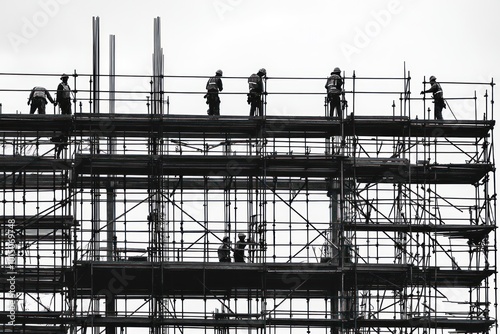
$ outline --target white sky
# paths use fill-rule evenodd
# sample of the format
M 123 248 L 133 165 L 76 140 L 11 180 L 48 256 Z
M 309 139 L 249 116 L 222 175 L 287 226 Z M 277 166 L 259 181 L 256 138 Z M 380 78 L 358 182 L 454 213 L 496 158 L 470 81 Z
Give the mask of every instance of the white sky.
M 0 13 L 0 26 L 3 33 L 0 42 L 1 72 L 44 73 L 92 73 L 92 16 L 99 16 L 101 24 L 101 74 L 108 74 L 108 41 L 110 33 L 116 36 L 117 74 L 151 74 L 151 55 L 153 51 L 153 19 L 160 16 L 162 27 L 162 44 L 165 56 L 165 75 L 211 75 L 220 67 L 226 76 L 247 76 L 265 66 L 270 77 L 282 76 L 326 77 L 338 65 L 349 77 L 354 69 L 358 77 L 403 76 L 403 63 L 411 73 L 414 97 L 418 96 L 424 76 L 435 75 L 439 81 L 487 81 L 500 77 L 497 62 L 500 57 L 500 46 L 495 39 L 500 29 L 500 2 L 495 0 L 464 1 L 460 0 L 433 1 L 427 0 L 367 0 L 347 1 L 325 0 L 304 1 L 286 0 L 144 0 L 140 1 L 120 0 L 2 0 L 5 9 Z M 297 98 L 288 96 L 280 99 L 269 97 L 268 114 L 279 113 L 323 115 L 322 97 Z M 0 77 L 0 89 L 30 89 L 35 85 L 44 85 L 53 92 L 60 78 L 24 78 Z M 171 97 L 171 112 L 198 114 L 206 109 L 203 98 Z M 306 91 L 324 92 L 323 81 L 303 83 L 289 80 L 286 85 L 269 82 L 268 91 Z M 0 91 L 0 99 L 4 113 L 27 112 L 26 94 L 17 95 Z M 222 96 L 221 114 L 248 115 L 248 106 L 244 97 Z M 381 114 L 390 112 L 391 97 L 368 104 L 364 110 L 361 98 L 357 114 Z M 166 82 L 166 90 L 204 91 L 204 80 L 179 82 L 172 80 Z M 246 82 L 226 79 L 224 83 L 226 92 L 242 92 L 246 90 Z M 130 89 L 145 86 L 144 82 L 126 83 L 124 88 L 118 81 L 117 88 Z M 392 86 L 374 82 L 371 90 L 392 90 Z M 460 117 L 465 106 L 455 103 L 455 112 Z M 447 97 L 455 96 L 454 88 L 444 86 Z M 77 83 L 81 89 L 88 89 L 88 78 Z M 122 112 L 144 112 L 124 107 Z M 453 117 L 445 111 L 445 118 Z

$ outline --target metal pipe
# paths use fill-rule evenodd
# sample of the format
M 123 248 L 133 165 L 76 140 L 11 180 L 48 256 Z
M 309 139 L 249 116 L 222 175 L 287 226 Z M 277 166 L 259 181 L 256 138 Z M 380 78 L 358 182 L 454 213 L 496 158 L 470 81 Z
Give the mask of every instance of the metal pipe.
M 107 232 L 107 261 L 111 261 L 115 260 L 115 247 L 114 243 L 116 239 L 116 192 L 113 181 L 110 181 L 107 187 L 106 193 L 107 209 L 107 224 L 106 228 Z M 110 34 L 110 56 L 109 60 L 110 64 L 109 69 L 109 113 L 114 115 L 115 111 L 115 36 Z M 116 297 L 110 292 L 106 299 L 106 316 L 116 316 Z M 108 154 L 116 154 L 116 139 L 111 133 L 108 139 Z M 117 329 L 113 326 L 106 326 L 106 334 L 115 334 Z M 109 175 L 110 179 L 114 179 L 114 175 Z
M 99 113 L 99 47 L 99 17 L 93 17 L 93 54 L 92 95 L 92 113 Z M 98 261 L 100 260 L 100 190 L 98 187 L 94 187 L 95 182 L 93 182 L 93 189 L 91 190 L 92 204 L 92 236 L 93 238 L 92 245 L 94 249 L 94 256 L 93 260 Z M 95 154 L 99 154 L 98 143 L 98 136 L 94 136 L 91 140 L 91 153 Z M 93 308 L 95 313 L 98 314 L 100 307 L 100 302 L 98 298 L 93 300 Z M 93 327 L 94 334 L 100 334 L 100 327 Z

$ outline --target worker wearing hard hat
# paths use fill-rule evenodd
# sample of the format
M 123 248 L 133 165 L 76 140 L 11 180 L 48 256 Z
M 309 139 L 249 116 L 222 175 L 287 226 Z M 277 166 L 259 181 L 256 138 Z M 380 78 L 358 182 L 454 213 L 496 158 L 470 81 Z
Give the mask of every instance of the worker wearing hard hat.
M 220 104 L 219 91 L 223 90 L 222 80 L 221 79 L 223 72 L 219 69 L 214 77 L 209 78 L 206 85 L 207 93 L 204 97 L 207 99 L 206 103 L 210 106 L 207 112 L 209 116 L 220 116 Z
M 427 90 L 423 91 L 422 90 L 420 94 L 431 93 L 433 93 L 434 105 L 434 118 L 437 120 L 443 120 L 442 111 L 443 108 L 446 108 L 442 89 L 440 85 L 436 80 L 436 76 L 430 76 L 429 80 L 431 85 L 431 87 Z
M 234 258 L 235 262 L 245 262 L 244 249 L 248 243 L 248 242 L 245 241 L 246 235 L 243 233 L 239 233 L 238 236 L 239 240 L 236 243 L 235 249 L 234 252 Z
M 229 237 L 227 236 L 225 237 L 224 237 L 222 241 L 223 243 L 218 249 L 218 254 L 219 262 L 231 262 L 230 250 L 230 246 L 231 242 Z
M 249 90 L 247 101 L 250 106 L 250 117 L 256 116 L 257 111 L 259 116 L 263 116 L 264 111 L 263 110 L 263 106 L 262 95 L 266 94 L 263 79 L 267 74 L 266 69 L 262 68 L 256 73 L 258 74 L 253 74 L 248 78 Z
M 336 109 L 337 118 L 342 119 L 341 98 L 343 81 L 340 75 L 341 71 L 339 67 L 335 67 L 329 78 L 327 80 L 325 87 L 327 91 L 327 99 L 329 103 L 329 116 L 334 118 L 334 110 Z
M 56 103 L 60 105 L 59 106 L 61 110 L 61 114 L 65 114 L 70 115 L 71 113 L 71 92 L 70 87 L 68 84 L 68 80 L 69 76 L 63 73 L 60 79 L 61 81 L 58 86 L 57 88 Z

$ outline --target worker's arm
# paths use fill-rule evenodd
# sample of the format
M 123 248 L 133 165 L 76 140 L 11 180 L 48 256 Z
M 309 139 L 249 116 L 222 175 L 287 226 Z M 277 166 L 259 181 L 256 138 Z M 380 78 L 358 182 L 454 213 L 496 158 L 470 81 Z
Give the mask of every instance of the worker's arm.
M 48 91 L 46 89 L 45 93 L 47 97 L 51 103 L 55 104 L 55 102 Z
M 222 80 L 219 78 L 218 82 L 217 82 L 219 90 L 220 91 L 224 90 L 223 89 L 223 87 Z
M 433 84 L 429 89 L 421 92 L 421 94 L 430 93 L 434 93 L 438 91 L 438 87 L 437 84 Z
M 62 84 L 59 84 L 57 87 L 56 98 L 56 102 L 60 102 L 62 100 L 63 92 L 64 88 L 63 90 Z
M 343 90 L 342 89 L 344 82 L 342 78 L 339 79 L 338 88 L 339 90 Z
M 33 90 L 31 90 L 28 100 L 27 104 L 29 105 L 33 97 L 34 92 L 34 88 Z

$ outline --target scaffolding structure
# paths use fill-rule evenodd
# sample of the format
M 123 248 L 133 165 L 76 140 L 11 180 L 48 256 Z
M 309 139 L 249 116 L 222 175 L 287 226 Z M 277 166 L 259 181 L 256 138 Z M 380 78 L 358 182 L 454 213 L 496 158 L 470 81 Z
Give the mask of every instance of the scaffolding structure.
M 429 118 L 430 99 L 412 97 L 409 72 L 401 78 L 363 78 L 344 75 L 346 102 L 343 119 L 330 118 L 325 100 L 325 115 L 295 116 L 266 114 L 262 117 L 225 115 L 214 117 L 176 113 L 182 106 L 171 107 L 167 95 L 190 93 L 165 90 L 164 80 L 196 80 L 200 77 L 171 77 L 163 75 L 161 47 L 156 43 L 152 76 L 115 75 L 113 66 L 109 76 L 100 74 L 96 64 L 94 74 L 73 73 L 74 115 L 31 115 L 9 112 L 0 114 L 2 214 L 1 247 L 2 333 L 384 333 L 493 333 L 497 330 L 496 199 L 493 136 L 493 83 L 441 83 L 445 87 L 467 84 L 484 87 L 484 100 L 471 94 L 473 118 L 438 122 Z M 395 95 L 389 114 L 358 110 L 365 97 L 372 93 Z M 150 88 L 138 99 L 125 97 L 138 92 L 116 90 L 114 79 L 150 80 Z M 401 89 L 388 92 L 363 91 L 363 84 L 383 86 L 386 81 L 397 82 Z M 225 236 L 230 239 L 231 262 L 219 262 L 217 252 Z M 135 113 L 121 113 L 115 102 L 134 103 Z M 269 78 L 268 83 L 291 80 L 326 80 L 322 78 Z M 243 246 L 244 262 L 234 262 L 233 252 Z M 290 94 L 268 89 L 267 111 L 274 96 Z M 100 89 L 100 78 L 110 78 L 109 90 Z M 53 142 L 61 133 L 68 134 L 67 142 Z M 61 144 L 64 156 L 57 158 L 53 152 Z M 246 235 L 245 244 L 236 243 L 241 232 Z M 322 99 L 320 91 L 304 94 Z M 90 83 L 89 89 L 80 89 L 85 81 Z M 191 92 L 197 99 L 205 92 Z

